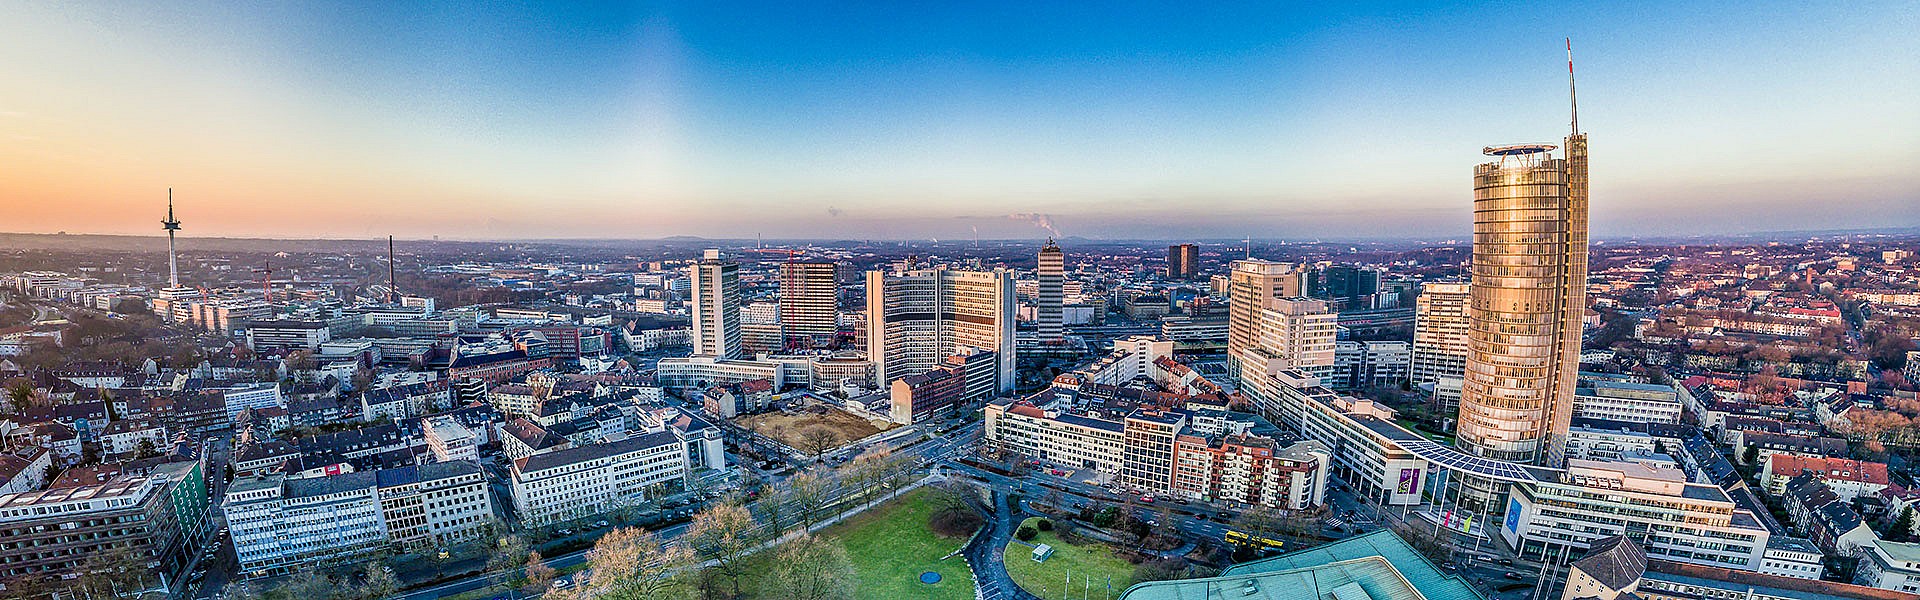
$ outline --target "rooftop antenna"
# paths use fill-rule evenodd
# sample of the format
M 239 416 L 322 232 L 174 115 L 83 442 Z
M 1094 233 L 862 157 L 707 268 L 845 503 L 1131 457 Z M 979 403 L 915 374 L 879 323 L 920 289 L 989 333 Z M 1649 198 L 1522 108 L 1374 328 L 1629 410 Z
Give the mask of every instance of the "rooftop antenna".
M 395 250 L 394 237 L 390 234 L 389 239 L 389 303 L 399 303 L 399 291 L 397 285 L 397 279 L 395 275 Z
M 1577 136 L 1580 132 L 1577 117 L 1577 93 L 1575 85 L 1574 69 L 1570 38 L 1566 38 L 1569 76 L 1569 84 L 1571 108 L 1571 121 L 1570 125 L 1572 134 Z

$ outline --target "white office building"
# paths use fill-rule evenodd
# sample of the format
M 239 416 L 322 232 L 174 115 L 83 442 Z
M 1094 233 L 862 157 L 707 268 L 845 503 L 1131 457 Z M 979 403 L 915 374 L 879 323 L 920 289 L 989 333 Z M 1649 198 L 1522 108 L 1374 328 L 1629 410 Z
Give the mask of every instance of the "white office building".
M 702 259 L 689 268 L 689 275 L 692 282 L 690 307 L 691 311 L 693 354 L 697 356 L 709 356 L 727 359 L 741 356 L 741 328 L 742 322 L 739 271 L 738 264 L 725 259 L 718 249 L 708 249 Z
M 1416 302 L 1414 337 L 1411 350 L 1410 378 L 1415 385 L 1434 383 L 1443 377 L 1459 378 L 1463 377 L 1467 353 L 1469 284 L 1429 282 L 1422 285 L 1420 294 Z
M 1682 402 L 1677 390 L 1672 386 L 1603 380 L 1582 380 L 1575 393 L 1574 419 L 1601 419 L 1614 421 L 1676 424 L 1680 422 Z
M 241 572 L 249 577 L 284 574 L 301 565 L 346 559 L 374 552 L 388 543 L 375 472 L 363 472 L 323 477 L 288 479 L 282 474 L 243 478 L 230 484 L 222 505 Z
M 1015 292 L 1011 274 L 1003 269 L 992 271 L 966 271 L 933 269 L 894 274 L 876 270 L 867 273 L 868 355 L 877 373 L 876 389 L 886 389 L 893 381 L 940 367 L 951 356 L 968 353 L 969 348 L 994 352 L 996 393 L 1004 394 L 1013 390 L 1015 355 Z
M 1090 469 L 1108 474 L 1120 473 L 1123 461 L 1124 423 L 1120 422 L 1043 410 L 1028 403 L 1011 399 L 1002 399 L 990 403 L 984 410 L 985 444 L 1005 452 L 1012 452 L 1024 457 L 1078 469 Z
M 670 429 L 622 439 L 527 456 L 513 461 L 511 469 L 511 490 L 514 508 L 523 523 L 532 526 L 543 526 L 611 511 L 629 503 L 638 503 L 672 489 L 674 484 L 683 485 L 690 472 L 686 444 L 675 431 Z
M 438 416 L 424 419 L 422 435 L 436 462 L 467 461 L 479 461 L 478 439 L 473 431 L 456 420 L 448 416 Z
M 221 503 L 242 573 L 248 577 L 287 574 L 302 566 L 349 560 L 391 546 L 419 546 L 440 547 L 478 540 L 491 521 L 492 513 L 485 477 L 476 461 L 458 461 L 318 477 L 290 478 L 280 473 L 234 480 Z
M 1566 548 L 1584 550 L 1597 540 L 1621 535 L 1643 544 L 1651 558 L 1745 571 L 1759 571 L 1770 533 L 1751 513 L 1738 507 L 1725 491 L 1714 485 L 1689 482 L 1684 472 L 1670 462 L 1643 458 L 1616 461 L 1570 460 L 1565 471 L 1539 469 L 1540 478 L 1532 482 L 1512 484 L 1501 533 L 1507 544 L 1532 557 Z
M 229 423 L 243 410 L 273 407 L 286 408 L 285 400 L 277 383 L 262 383 L 226 388 L 222 390 L 226 416 Z

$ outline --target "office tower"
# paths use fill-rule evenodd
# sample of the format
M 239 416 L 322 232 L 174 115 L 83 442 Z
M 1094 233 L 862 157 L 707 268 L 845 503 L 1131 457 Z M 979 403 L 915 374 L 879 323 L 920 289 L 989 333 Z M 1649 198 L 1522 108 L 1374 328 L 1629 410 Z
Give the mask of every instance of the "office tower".
M 1475 167 L 1475 230 L 1471 269 L 1468 345 L 1459 409 L 1458 440 L 1462 450 L 1482 457 L 1555 466 L 1561 465 L 1573 410 L 1581 338 L 1587 259 L 1588 181 L 1586 139 L 1576 127 L 1567 138 L 1564 158 L 1552 158 L 1552 145 L 1489 146 L 1484 153 L 1497 159 Z
M 1178 244 L 1169 247 L 1167 273 L 1168 278 L 1174 280 L 1186 280 L 1195 278 L 1198 274 L 1198 256 L 1197 247 L 1192 244 Z
M 1243 363 L 1258 345 L 1262 312 L 1278 298 L 1303 296 L 1303 271 L 1294 264 L 1251 259 L 1232 262 L 1229 274 L 1228 291 L 1229 307 L 1228 354 L 1230 375 L 1237 378 Z
M 169 196 L 168 214 L 166 219 L 162 222 L 163 228 L 167 233 L 169 240 L 168 258 L 169 274 L 169 282 L 168 286 L 170 290 L 176 290 L 181 287 L 179 282 L 175 241 L 176 232 L 181 229 L 181 222 L 174 216 L 172 192 L 170 187 L 168 191 Z
M 1458 378 L 1463 374 L 1467 355 L 1469 284 L 1430 282 L 1422 285 L 1415 309 L 1415 323 L 1410 374 L 1412 383 L 1416 385 L 1436 382 L 1441 377 Z
M 1310 375 L 1323 378 L 1330 375 L 1336 362 L 1337 316 L 1323 301 L 1293 297 L 1273 299 L 1267 308 L 1260 311 L 1255 347 L 1245 355 L 1256 361 L 1251 363 L 1270 372 L 1277 369 L 1296 369 Z
M 1323 269 L 1317 274 L 1318 282 L 1316 294 L 1320 297 L 1336 301 L 1342 307 L 1370 308 L 1370 298 L 1380 290 L 1380 272 L 1355 265 L 1331 265 Z
M 788 262 L 781 265 L 779 317 L 785 341 L 790 346 L 805 347 L 830 341 L 837 330 L 836 318 L 837 292 L 835 264 L 830 262 Z
M 1037 277 L 1038 281 L 1037 304 L 1038 338 L 1043 342 L 1057 342 L 1063 340 L 1062 309 L 1063 298 L 1064 260 L 1062 252 L 1050 238 L 1038 255 Z
M 937 368 L 949 357 L 975 350 L 994 352 L 996 393 L 1011 392 L 1014 382 L 1014 343 L 1015 295 L 1012 274 L 1003 269 L 992 271 L 968 271 L 930 269 L 894 274 L 882 271 L 867 272 L 867 347 L 881 388 L 887 388 L 893 381 Z
M 710 356 L 722 358 L 735 358 L 740 355 L 741 343 L 740 284 L 738 264 L 725 259 L 718 249 L 707 249 L 702 259 L 689 268 L 691 304 L 693 354 L 697 356 Z

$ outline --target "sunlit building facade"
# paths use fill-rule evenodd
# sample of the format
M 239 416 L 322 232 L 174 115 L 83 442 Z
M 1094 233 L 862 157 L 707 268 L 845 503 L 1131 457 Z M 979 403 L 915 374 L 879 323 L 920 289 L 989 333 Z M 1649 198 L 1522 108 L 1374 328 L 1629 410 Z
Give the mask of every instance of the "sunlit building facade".
M 1463 374 L 1457 432 L 1460 450 L 1483 458 L 1555 466 L 1564 462 L 1566 438 L 1573 412 L 1585 300 L 1588 207 L 1586 139 L 1577 133 L 1566 138 L 1565 158 L 1552 158 L 1550 145 L 1489 146 L 1485 153 L 1498 159 L 1475 167 L 1475 224 L 1469 307 L 1468 355 Z M 1499 495 L 1492 483 L 1467 496 L 1491 502 Z

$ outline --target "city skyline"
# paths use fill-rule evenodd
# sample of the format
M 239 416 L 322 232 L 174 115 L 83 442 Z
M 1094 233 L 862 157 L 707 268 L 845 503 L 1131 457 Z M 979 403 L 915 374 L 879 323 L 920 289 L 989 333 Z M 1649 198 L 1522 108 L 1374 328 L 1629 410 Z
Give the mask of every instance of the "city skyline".
M 871 9 L 838 12 L 672 8 L 560 13 L 470 8 L 423 16 L 296 6 L 242 15 L 219 6 L 19 8 L 0 49 L 27 57 L 16 88 L 0 91 L 0 155 L 27 175 L 0 182 L 0 195 L 16 208 L 11 231 L 147 235 L 165 187 L 177 187 L 181 217 L 199 237 L 380 237 L 474 239 L 647 239 L 686 235 L 714 238 L 932 239 L 1075 237 L 1115 239 L 1464 237 L 1468 226 L 1459 173 L 1486 143 L 1543 141 L 1566 126 L 1557 105 L 1561 37 L 1572 37 L 1591 101 L 1587 127 L 1609 130 L 1594 216 L 1595 237 L 1909 225 L 1919 196 L 1920 114 L 1900 101 L 1916 96 L 1920 54 L 1900 40 L 1916 12 L 1898 4 L 1884 7 L 1661 7 L 1674 25 L 1647 21 L 1656 8 L 1475 7 L 1427 14 L 1364 7 L 1185 10 L 987 7 L 958 14 Z M 765 20 L 749 33 L 724 27 L 746 16 Z

